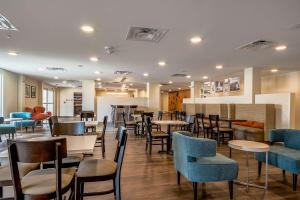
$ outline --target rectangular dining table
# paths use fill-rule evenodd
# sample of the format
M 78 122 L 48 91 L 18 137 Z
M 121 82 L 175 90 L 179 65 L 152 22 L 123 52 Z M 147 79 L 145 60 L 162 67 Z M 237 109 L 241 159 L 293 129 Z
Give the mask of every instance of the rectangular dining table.
M 93 154 L 95 144 L 97 139 L 97 135 L 80 135 L 76 136 L 70 135 L 62 135 L 58 137 L 62 137 L 66 138 L 67 144 L 67 153 L 70 154 L 81 154 L 79 153 L 86 154 Z M 29 137 L 23 137 L 18 139 L 33 140 L 42 140 L 49 139 L 52 137 L 50 136 L 42 136 L 36 137 L 33 136 Z M 3 150 L 5 151 L 0 152 L 0 158 L 8 158 L 8 150 Z

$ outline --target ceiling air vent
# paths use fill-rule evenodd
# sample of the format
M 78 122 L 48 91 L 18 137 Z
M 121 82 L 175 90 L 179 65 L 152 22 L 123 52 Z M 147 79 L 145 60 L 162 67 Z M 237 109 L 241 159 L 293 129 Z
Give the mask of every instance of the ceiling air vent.
M 163 38 L 168 31 L 169 30 L 164 29 L 160 29 L 141 27 L 130 27 L 129 31 L 126 38 L 128 40 L 140 41 L 155 42 L 157 43 L 158 42 Z
M 172 77 L 186 77 L 187 75 L 188 74 L 179 73 L 178 74 L 174 74 L 170 76 Z
M 65 68 L 61 67 L 47 67 L 46 69 L 50 71 L 65 71 Z
M 119 71 L 115 71 L 114 74 L 119 75 L 127 75 L 133 73 L 130 71 L 125 71 L 117 70 Z
M 0 13 L 0 30 L 15 31 L 19 30 L 5 17 L 5 16 Z
M 275 46 L 276 46 L 277 43 L 272 41 L 262 40 L 258 40 L 250 43 L 248 43 L 237 48 L 239 50 L 251 50 L 255 51 L 267 49 L 272 48 Z

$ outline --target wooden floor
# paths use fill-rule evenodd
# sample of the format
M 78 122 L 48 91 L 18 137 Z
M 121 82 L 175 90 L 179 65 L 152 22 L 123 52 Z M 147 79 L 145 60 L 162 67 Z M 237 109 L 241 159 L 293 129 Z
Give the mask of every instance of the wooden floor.
M 177 185 L 176 178 L 176 173 L 173 166 L 173 159 L 171 155 L 162 154 L 158 153 L 160 146 L 154 146 L 152 156 L 145 153 L 145 138 L 135 136 L 130 131 L 122 170 L 122 177 L 121 181 L 122 193 L 122 199 L 129 200 L 146 200 L 161 199 L 172 200 L 193 199 L 192 184 L 188 182 L 183 178 L 180 186 Z M 234 184 L 234 198 L 246 200 L 271 199 L 300 199 L 300 187 L 298 187 L 298 192 L 293 192 L 291 184 L 291 176 L 288 172 L 284 178 L 281 170 L 270 166 L 269 171 L 269 186 L 268 190 L 259 189 L 250 187 L 247 193 L 246 187 L 238 184 Z M 229 199 L 229 195 L 227 182 L 214 182 L 200 185 L 199 194 L 199 199 Z M 233 150 L 232 158 L 239 162 L 239 179 L 246 180 L 247 171 L 246 167 L 245 154 L 237 150 Z M 114 139 L 115 130 L 109 127 L 106 139 L 106 147 L 107 145 L 106 156 L 107 159 L 113 159 L 117 142 Z M 250 154 L 250 180 L 258 184 L 264 184 L 264 176 L 257 178 L 257 162 L 253 159 L 253 155 Z M 89 191 L 105 189 L 111 187 L 112 183 L 109 182 L 105 183 L 91 183 L 86 185 L 85 189 Z M 108 195 L 84 198 L 87 199 L 98 199 L 109 200 L 114 199 L 113 194 Z M 222 145 L 217 151 L 224 155 L 229 155 L 229 150 L 226 145 Z M 100 148 L 95 148 L 95 152 L 93 158 L 101 158 L 101 153 Z M 48 131 L 42 130 L 37 131 L 47 133 Z M 6 193 L 12 193 L 10 188 Z M 90 159 L 90 156 L 85 159 Z

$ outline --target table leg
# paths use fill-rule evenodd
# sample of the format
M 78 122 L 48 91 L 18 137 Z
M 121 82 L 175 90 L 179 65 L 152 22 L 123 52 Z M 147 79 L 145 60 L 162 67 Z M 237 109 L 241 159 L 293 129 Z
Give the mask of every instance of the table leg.
M 171 148 L 171 126 L 169 123 L 167 127 L 167 132 L 169 136 L 168 138 L 167 145 L 167 152 L 169 152 Z

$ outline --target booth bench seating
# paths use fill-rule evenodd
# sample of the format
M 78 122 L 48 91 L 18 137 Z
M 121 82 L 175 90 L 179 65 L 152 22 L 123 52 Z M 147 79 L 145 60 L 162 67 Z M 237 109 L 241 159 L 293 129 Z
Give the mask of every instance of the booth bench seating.
M 17 129 L 20 128 L 25 128 L 27 133 L 27 129 L 29 128 L 32 128 L 33 133 L 36 125 L 36 124 L 35 120 L 32 120 L 32 113 L 28 112 L 13 112 L 11 113 L 10 114 L 10 118 L 21 118 L 24 120 L 18 121 L 14 121 L 13 124 Z
M 270 150 L 268 154 L 268 163 L 283 170 L 283 174 L 287 171 L 293 174 L 293 189 L 295 192 L 297 185 L 297 175 L 300 171 L 300 130 L 290 129 L 275 129 L 270 131 L 269 139 L 271 143 Z M 261 170 L 261 166 L 262 162 L 265 162 L 265 153 L 255 153 L 255 159 L 258 160 L 258 172 L 260 176 Z

